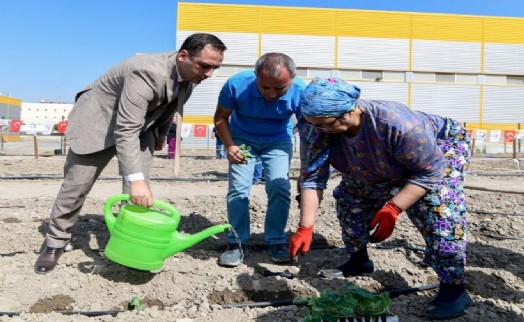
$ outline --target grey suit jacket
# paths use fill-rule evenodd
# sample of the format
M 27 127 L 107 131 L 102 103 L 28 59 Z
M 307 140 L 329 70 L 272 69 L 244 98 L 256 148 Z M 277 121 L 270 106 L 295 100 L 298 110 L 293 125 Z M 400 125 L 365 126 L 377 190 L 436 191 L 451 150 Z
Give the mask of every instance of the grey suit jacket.
M 123 174 L 143 172 L 139 160 L 140 142 L 139 135 L 148 129 L 157 135 L 167 134 L 174 114 L 177 110 L 178 98 L 173 95 L 179 86 L 186 86 L 185 95 L 182 99 L 186 102 L 190 96 L 195 85 L 188 82 L 177 83 L 176 52 L 138 55 L 123 61 L 113 67 L 76 95 L 74 106 L 69 116 L 66 137 L 72 151 L 78 154 L 88 154 L 100 151 L 115 145 Z

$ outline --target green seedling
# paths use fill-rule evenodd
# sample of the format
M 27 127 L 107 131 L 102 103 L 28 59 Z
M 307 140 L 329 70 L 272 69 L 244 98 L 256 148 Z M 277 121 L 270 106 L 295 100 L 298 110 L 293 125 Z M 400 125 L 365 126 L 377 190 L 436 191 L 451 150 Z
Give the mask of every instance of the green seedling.
M 239 147 L 239 149 L 240 153 L 245 157 L 243 158 L 249 159 L 253 158 L 253 156 L 250 152 L 251 148 L 250 146 L 246 146 L 245 144 L 241 144 Z
M 145 305 L 140 302 L 140 297 L 139 299 L 138 295 L 134 295 L 129 304 L 130 307 L 134 309 L 139 311 L 143 311 L 145 309 Z
M 338 290 L 329 290 L 321 292 L 320 295 L 309 299 L 300 297 L 294 298 L 293 303 L 297 305 L 307 305 L 309 314 L 305 317 L 304 322 L 330 321 L 337 321 L 341 318 L 366 317 L 377 317 L 385 314 L 389 314 L 389 309 L 390 299 L 388 293 L 374 294 L 355 285 L 350 284 L 342 287 Z

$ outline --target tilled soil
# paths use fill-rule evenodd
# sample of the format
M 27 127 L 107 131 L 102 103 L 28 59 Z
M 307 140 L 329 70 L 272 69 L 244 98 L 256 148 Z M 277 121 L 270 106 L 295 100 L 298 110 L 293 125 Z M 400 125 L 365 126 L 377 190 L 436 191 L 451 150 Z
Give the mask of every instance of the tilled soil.
M 360 277 L 324 279 L 317 275 L 321 269 L 336 266 L 348 259 L 343 249 L 330 191 L 338 184 L 337 175 L 332 179 L 317 218 L 312 251 L 298 259 L 297 263 L 282 265 L 273 264 L 263 243 L 263 229 L 267 198 L 262 184 L 253 187 L 250 202 L 252 237 L 250 244 L 251 254 L 239 268 L 225 268 L 217 265 L 217 259 L 228 243 L 223 233 L 165 259 L 162 269 L 152 272 L 134 270 L 115 263 L 104 257 L 103 251 L 110 237 L 103 216 L 103 205 L 107 198 L 120 192 L 121 187 L 115 159 L 106 169 L 88 197 L 74 230 L 70 250 L 63 255 L 57 268 L 47 275 L 35 274 L 33 266 L 41 248 L 50 210 L 60 186 L 65 157 L 57 156 L 35 159 L 31 157 L 0 156 L 0 221 L 3 225 L 0 241 L 0 321 L 289 321 L 299 321 L 307 315 L 306 307 L 281 304 L 298 296 L 311 297 L 326 289 L 336 289 L 351 282 L 372 292 L 429 285 L 437 282 L 434 272 L 422 262 L 423 240 L 406 217 L 402 215 L 393 236 L 368 251 L 375 264 L 375 273 Z M 524 321 L 524 174 L 520 172 L 515 161 L 507 158 L 474 158 L 466 183 L 470 226 L 467 273 L 468 289 L 475 303 L 459 321 Z M 214 159 L 212 151 L 185 151 L 181 159 L 179 176 L 173 179 L 174 163 L 161 156 L 156 157 L 152 171 L 152 185 L 156 198 L 177 206 L 183 216 L 178 231 L 193 234 L 213 225 L 226 223 L 227 161 Z M 437 292 L 433 289 L 392 298 L 391 312 L 402 321 L 426 321 L 422 314 L 427 304 Z M 293 199 L 287 234 L 292 235 L 298 221 L 299 212 Z M 294 278 L 262 275 L 265 269 L 277 272 L 288 270 Z M 132 297 L 137 297 L 144 310 L 129 310 Z M 292 162 L 292 175 L 297 174 L 298 157 Z M 270 302 L 271 306 L 259 307 L 249 303 Z M 224 303 L 238 306 L 225 308 Z

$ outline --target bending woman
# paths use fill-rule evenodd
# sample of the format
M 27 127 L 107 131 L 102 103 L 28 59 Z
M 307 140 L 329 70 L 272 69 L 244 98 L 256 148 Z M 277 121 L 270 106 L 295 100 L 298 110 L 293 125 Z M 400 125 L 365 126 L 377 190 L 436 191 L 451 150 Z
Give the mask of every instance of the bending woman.
M 349 260 L 337 268 L 322 271 L 325 277 L 354 276 L 374 272 L 374 266 L 367 253 L 367 244 L 381 242 L 391 235 L 399 215 L 404 212 L 424 238 L 426 245 L 424 261 L 434 269 L 440 281 L 439 292 L 426 311 L 426 316 L 435 319 L 450 319 L 461 315 L 472 303 L 465 286 L 466 239 L 467 235 L 466 204 L 463 188 L 463 181 L 471 157 L 470 142 L 466 131 L 458 122 L 448 118 L 414 111 L 399 103 L 388 101 L 359 100 L 360 89 L 337 78 L 320 79 L 316 77 L 302 93 L 301 110 L 306 122 L 300 128 L 302 140 L 308 143 L 302 154 L 301 208 L 299 228 L 290 241 L 290 255 L 294 257 L 299 252 L 307 252 L 311 243 L 315 216 L 328 180 L 330 165 L 342 174 L 341 182 L 333 192 L 336 203 L 336 212 L 342 231 L 342 238 L 346 248 L 350 253 Z

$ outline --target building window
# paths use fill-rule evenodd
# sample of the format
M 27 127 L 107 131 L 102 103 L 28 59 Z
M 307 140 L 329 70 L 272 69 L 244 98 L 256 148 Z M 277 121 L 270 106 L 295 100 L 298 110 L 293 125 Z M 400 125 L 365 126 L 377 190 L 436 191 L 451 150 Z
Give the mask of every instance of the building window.
M 234 75 L 236 71 L 236 67 L 234 66 L 221 66 L 221 68 L 216 71 L 218 75 L 223 76 L 229 76 Z
M 340 77 L 344 79 L 351 80 L 361 80 L 362 78 L 362 71 L 358 70 L 341 70 L 340 73 Z
M 489 85 L 506 85 L 506 76 L 496 75 L 486 75 L 485 78 L 485 83 Z
M 406 80 L 406 76 L 405 72 L 398 72 L 388 71 L 384 71 L 383 73 L 383 77 L 384 81 L 403 82 L 407 81 Z
M 296 76 L 303 78 L 307 78 L 307 72 L 308 74 L 307 68 L 297 68 L 296 71 Z
M 447 73 L 436 73 L 435 76 L 435 81 L 438 83 L 455 83 L 455 74 Z
M 434 83 L 435 81 L 435 73 L 418 72 L 414 72 L 413 75 L 413 80 L 416 82 L 425 82 Z
M 524 77 L 518 76 L 507 76 L 507 78 L 506 80 L 508 85 L 524 85 Z
M 363 70 L 362 73 L 362 79 L 365 80 L 381 81 L 383 78 L 383 72 L 381 71 L 371 71 Z
M 477 84 L 478 80 L 478 76 L 477 75 L 469 74 L 456 74 L 456 75 L 455 79 L 456 83 L 467 84 Z
M 312 68 L 308 70 L 308 77 L 311 78 L 319 77 L 323 78 L 327 78 L 331 77 L 331 70 L 323 69 L 314 69 Z

